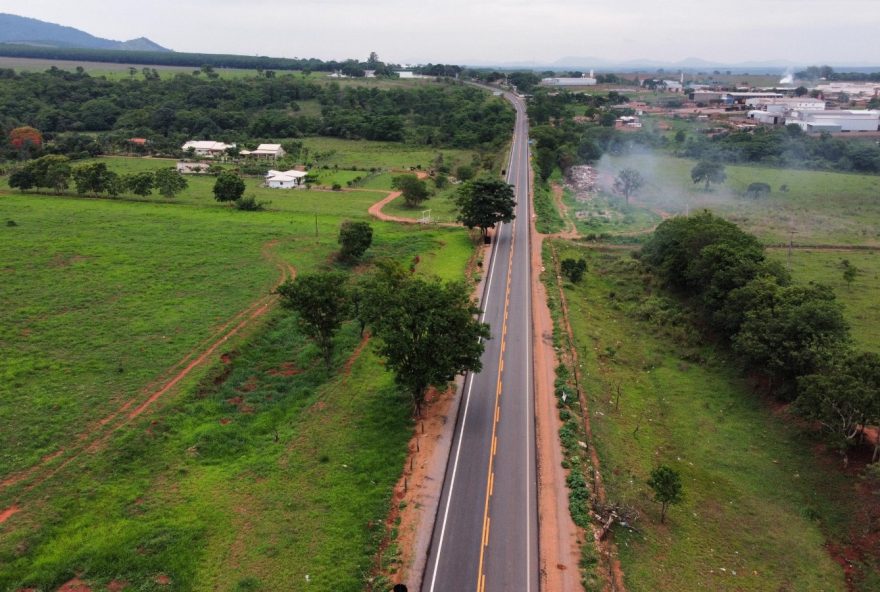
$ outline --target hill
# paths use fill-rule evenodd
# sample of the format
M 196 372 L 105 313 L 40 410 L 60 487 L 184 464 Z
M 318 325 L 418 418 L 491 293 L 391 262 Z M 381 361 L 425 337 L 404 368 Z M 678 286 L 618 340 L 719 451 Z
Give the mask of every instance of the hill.
M 0 43 L 13 43 L 47 47 L 105 49 L 166 52 L 171 51 L 143 37 L 127 41 L 119 41 L 101 38 L 74 28 L 46 22 L 36 19 L 4 13 L 0 13 Z

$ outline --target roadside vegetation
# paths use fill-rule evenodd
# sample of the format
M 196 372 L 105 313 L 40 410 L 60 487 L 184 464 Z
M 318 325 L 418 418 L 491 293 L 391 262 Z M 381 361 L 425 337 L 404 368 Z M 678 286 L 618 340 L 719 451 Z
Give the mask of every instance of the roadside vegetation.
M 590 419 L 609 504 L 618 508 L 627 526 L 614 526 L 615 539 L 629 590 L 673 590 L 704 588 L 723 590 L 810 589 L 845 590 L 844 573 L 836 563 L 842 556 L 859 558 L 849 576 L 858 590 L 871 590 L 876 584 L 876 556 L 862 525 L 869 524 L 875 510 L 870 492 L 878 483 L 856 477 L 864 463 L 843 471 L 838 455 L 813 451 L 820 438 L 753 390 L 723 347 L 701 338 L 691 325 L 700 322 L 691 309 L 665 293 L 657 279 L 625 252 L 586 248 L 559 241 L 556 245 L 558 259 L 585 259 L 589 271 L 580 283 L 563 283 L 578 357 L 583 366 L 579 379 L 590 404 Z M 661 509 L 647 483 L 651 471 L 665 464 L 681 475 L 682 501 L 668 510 L 665 526 L 661 524 Z M 552 270 L 555 261 L 546 252 L 545 266 Z

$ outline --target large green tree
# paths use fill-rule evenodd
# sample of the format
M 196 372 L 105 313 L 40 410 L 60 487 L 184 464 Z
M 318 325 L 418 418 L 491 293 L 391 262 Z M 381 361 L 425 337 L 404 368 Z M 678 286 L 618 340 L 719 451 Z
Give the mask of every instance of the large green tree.
M 319 272 L 299 276 L 282 284 L 277 290 L 283 306 L 297 312 L 300 326 L 315 342 L 319 348 L 328 367 L 331 365 L 334 346 L 333 338 L 341 325 L 348 311 L 348 303 L 345 274 L 337 272 Z
M 800 376 L 816 372 L 827 360 L 832 359 L 849 341 L 849 328 L 844 318 L 842 306 L 836 300 L 832 289 L 814 284 L 808 286 L 796 285 L 771 289 L 769 300 L 762 306 L 748 311 L 738 333 L 732 339 L 733 348 L 752 369 L 759 370 L 773 378 L 788 381 Z
M 157 170 L 154 174 L 154 185 L 161 195 L 167 198 L 172 198 L 188 187 L 188 183 L 185 177 L 173 168 L 165 168 Z
M 123 176 L 124 183 L 127 190 L 136 195 L 144 197 L 151 195 L 154 181 L 154 175 L 149 172 L 141 172 Z
M 691 178 L 694 183 L 704 182 L 706 191 L 709 191 L 711 183 L 719 184 L 724 182 L 727 177 L 724 165 L 717 162 L 705 161 L 701 161 L 693 167 L 691 174 Z
M 872 352 L 853 353 L 849 352 L 824 368 L 819 372 L 798 378 L 798 396 L 794 407 L 803 415 L 819 423 L 835 444 L 843 448 L 853 445 L 862 434 L 864 426 L 880 424 L 880 355 Z M 874 461 L 880 457 L 880 442 L 875 442 Z
M 365 222 L 360 222 L 344 221 L 340 227 L 338 242 L 341 246 L 340 253 L 340 257 L 343 261 L 352 262 L 357 261 L 366 251 L 372 245 L 373 230 L 369 223 Z
M 232 202 L 242 197 L 245 190 L 245 184 L 243 179 L 236 173 L 229 171 L 223 171 L 217 177 L 213 189 L 215 199 L 220 202 Z
M 401 191 L 406 206 L 412 208 L 416 207 L 429 198 L 429 194 L 426 183 L 415 175 L 406 174 L 392 178 L 392 187 L 397 190 Z
M 511 222 L 515 216 L 514 212 L 516 204 L 513 187 L 509 184 L 502 180 L 488 177 L 484 177 L 464 183 L 455 196 L 455 202 L 458 209 L 458 220 L 470 229 L 479 228 L 482 236 L 485 237 L 489 228 L 494 228 L 498 222 Z
M 387 266 L 366 288 L 363 312 L 375 334 L 380 340 L 378 351 L 386 360 L 386 367 L 394 372 L 396 383 L 410 395 L 418 415 L 429 387 L 443 388 L 458 374 L 468 371 L 478 371 L 482 368 L 480 358 L 484 348 L 483 339 L 489 338 L 489 327 L 474 318 L 481 311 L 471 302 L 468 289 L 463 283 L 448 283 L 409 276 L 396 266 Z

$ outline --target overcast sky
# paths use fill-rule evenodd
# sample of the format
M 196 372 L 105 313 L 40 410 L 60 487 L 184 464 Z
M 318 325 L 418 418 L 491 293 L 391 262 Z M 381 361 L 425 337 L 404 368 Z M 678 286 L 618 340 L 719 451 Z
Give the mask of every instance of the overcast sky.
M 143 36 L 177 51 L 339 59 L 353 57 L 364 59 L 373 50 L 388 62 L 419 62 L 474 63 L 524 61 L 549 63 L 566 56 L 593 56 L 618 61 L 640 58 L 673 61 L 694 57 L 727 63 L 788 59 L 799 63 L 880 64 L 880 0 L 741 0 L 726 3 L 701 0 L 191 0 L 13 0 L 0 0 L 0 10 L 79 28 L 97 36 L 122 40 Z

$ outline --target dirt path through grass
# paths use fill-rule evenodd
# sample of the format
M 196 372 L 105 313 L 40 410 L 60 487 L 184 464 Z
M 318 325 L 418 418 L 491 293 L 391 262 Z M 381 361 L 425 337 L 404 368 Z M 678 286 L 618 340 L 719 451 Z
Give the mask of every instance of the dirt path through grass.
M 71 444 L 45 457 L 34 466 L 6 477 L 0 483 L 0 492 L 15 485 L 25 483 L 25 491 L 30 491 L 54 476 L 86 452 L 91 453 L 97 452 L 119 430 L 141 415 L 204 362 L 231 338 L 246 328 L 274 307 L 277 301 L 274 292 L 261 297 L 231 318 L 198 346 L 141 391 L 141 397 L 130 399 L 111 413 L 93 424 L 88 430 L 77 436 Z M 264 259 L 275 264 L 279 271 L 279 278 L 274 287 L 296 276 L 296 269 L 276 255 L 274 250 L 281 240 L 275 239 L 264 244 L 260 251 Z M 18 505 L 0 511 L 0 524 L 22 508 Z

